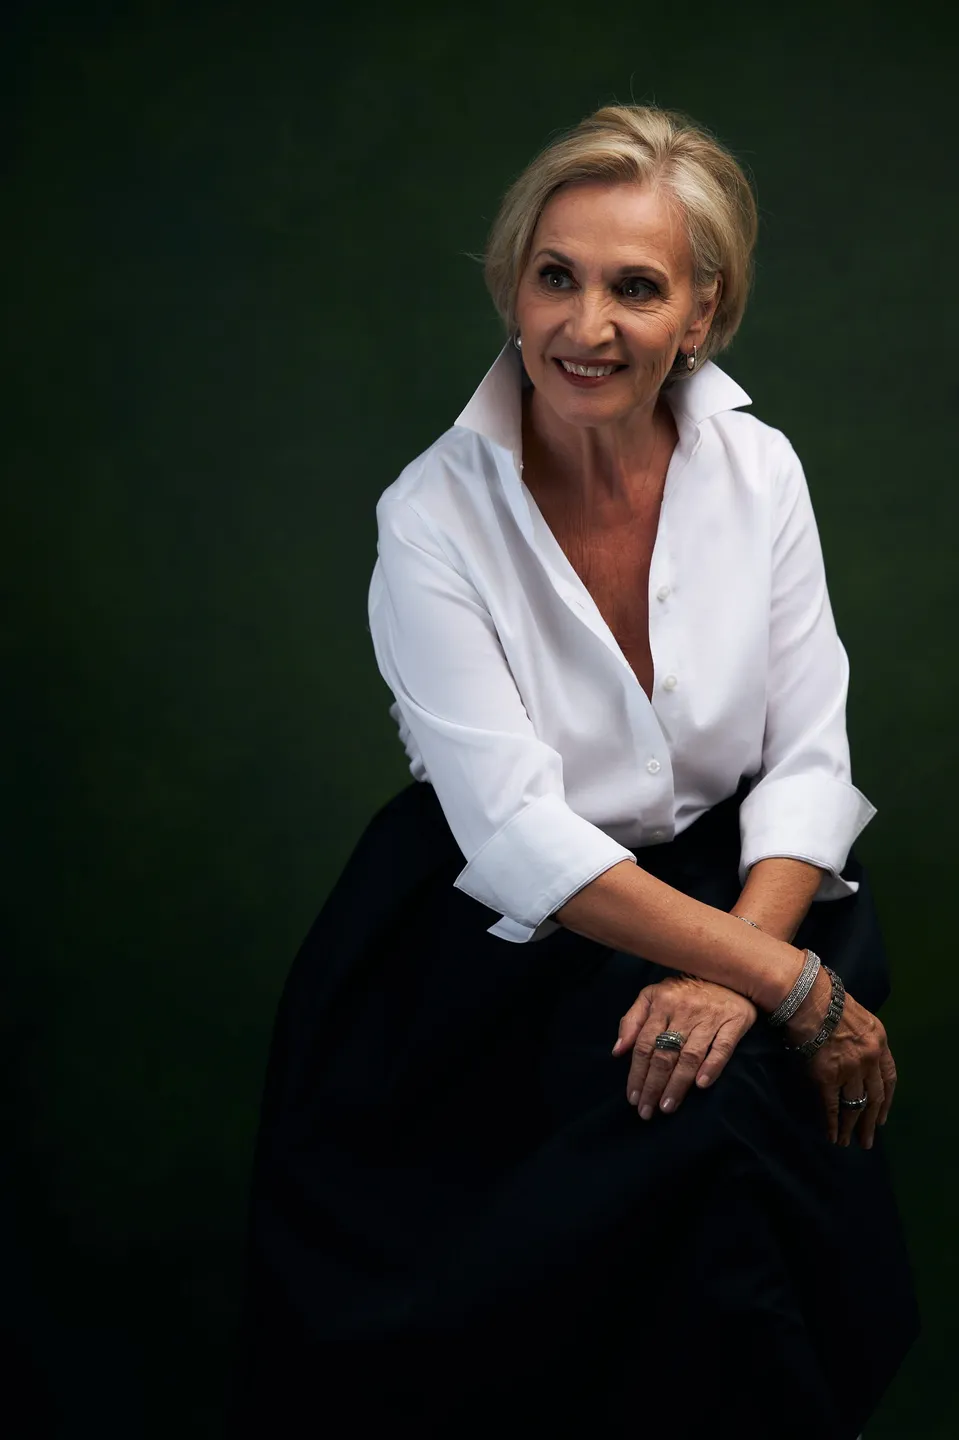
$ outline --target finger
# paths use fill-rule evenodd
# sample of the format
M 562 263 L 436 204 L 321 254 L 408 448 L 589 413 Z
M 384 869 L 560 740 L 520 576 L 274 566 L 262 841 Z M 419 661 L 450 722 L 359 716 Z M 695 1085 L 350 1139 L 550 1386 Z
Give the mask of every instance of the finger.
M 839 1110 L 839 1131 L 838 1144 L 843 1147 L 848 1147 L 853 1133 L 864 1111 L 839 1106 L 837 1098 L 837 1106 Z M 861 1074 L 846 1080 L 839 1093 L 842 1099 L 851 1100 L 860 1098 L 866 1091 L 864 1078 Z
M 675 1071 L 681 1051 L 662 1051 L 653 1049 L 637 1108 L 641 1118 L 647 1121 L 654 1114 L 666 1087 Z
M 640 994 L 636 1001 L 620 1020 L 618 1037 L 613 1047 L 612 1054 L 624 1054 L 635 1042 L 640 1030 L 647 1020 L 655 997 L 653 987 L 647 987 Z
M 633 1044 L 630 1067 L 626 1084 L 626 1093 L 630 1103 L 638 1106 L 645 1084 L 649 1066 L 653 1056 L 666 1053 L 655 1050 L 655 1037 L 668 1027 L 668 1015 L 661 1006 L 653 1003 L 649 1017 L 638 1033 Z
M 880 1069 L 883 1081 L 884 1091 L 884 1096 L 878 1119 L 878 1125 L 885 1125 L 892 1104 L 897 1083 L 897 1071 L 891 1052 L 886 1048 L 880 1055 Z
M 666 1113 L 670 1113 L 678 1108 L 689 1091 L 699 1071 L 710 1042 L 711 1026 L 704 1023 L 692 1028 L 688 1038 L 667 1080 L 658 1103 L 660 1109 Z
M 870 1073 L 865 1076 L 865 1090 L 869 1098 L 869 1104 L 861 1113 L 857 1136 L 860 1145 L 865 1149 L 872 1149 L 874 1142 L 876 1125 L 884 1100 L 885 1091 L 880 1067 L 877 1063 Z
M 725 1068 L 736 1048 L 749 1026 L 745 1021 L 730 1020 L 720 1025 L 712 1039 L 712 1043 L 696 1078 L 699 1087 L 704 1088 L 715 1081 Z

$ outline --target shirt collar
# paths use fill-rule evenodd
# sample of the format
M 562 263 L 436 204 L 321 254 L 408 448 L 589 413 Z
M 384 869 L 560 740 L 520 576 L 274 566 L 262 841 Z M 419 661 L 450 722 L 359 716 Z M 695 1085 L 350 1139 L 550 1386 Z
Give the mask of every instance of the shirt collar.
M 521 408 L 522 370 L 520 355 L 510 339 L 504 346 L 455 422 L 511 452 L 518 460 L 522 447 L 522 412 Z M 698 428 L 706 420 L 720 413 L 753 403 L 744 389 L 712 361 L 706 361 L 694 375 L 669 389 L 666 393 L 679 427 L 684 420 Z

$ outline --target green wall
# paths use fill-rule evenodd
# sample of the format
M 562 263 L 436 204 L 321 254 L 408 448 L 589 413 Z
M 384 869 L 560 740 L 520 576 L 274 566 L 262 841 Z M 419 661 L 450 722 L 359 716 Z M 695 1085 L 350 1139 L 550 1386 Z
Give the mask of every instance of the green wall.
M 804 460 L 819 518 L 838 623 L 851 658 L 850 728 L 856 781 L 880 811 L 857 847 L 872 872 L 893 958 L 895 993 L 884 1014 L 902 1081 L 886 1135 L 920 1281 L 927 1330 L 869 1429 L 868 1440 L 943 1440 L 959 1432 L 949 1340 L 955 1334 L 957 1162 L 950 1054 L 959 988 L 954 948 L 956 765 L 956 224 L 953 21 L 916 6 L 597 6 L 570 3 L 338 7 L 332 22 L 319 4 L 31 4 L 9 10 L 0 64 L 8 114 L 2 271 L 13 319 L 4 330 L 5 844 L 2 1237 L 10 1395 L 33 1392 L 37 1408 L 22 1435 L 213 1436 L 238 1285 L 247 1170 L 272 1011 L 291 958 L 371 813 L 409 779 L 366 631 L 365 595 L 375 555 L 374 501 L 400 468 L 454 419 L 502 341 L 475 262 L 503 187 L 550 135 L 609 99 L 682 107 L 713 128 L 754 171 L 762 213 L 757 285 L 741 336 L 722 362 L 753 396 L 755 414 L 787 432 Z

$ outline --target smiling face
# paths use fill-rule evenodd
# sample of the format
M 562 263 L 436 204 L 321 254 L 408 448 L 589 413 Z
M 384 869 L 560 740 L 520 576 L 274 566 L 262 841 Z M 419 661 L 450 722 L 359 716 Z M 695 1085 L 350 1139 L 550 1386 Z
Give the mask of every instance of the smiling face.
M 536 225 L 529 258 L 518 287 L 516 310 L 524 365 L 536 389 L 560 420 L 579 426 L 614 426 L 651 410 L 680 348 L 686 354 L 704 341 L 719 297 L 720 286 L 708 304 L 698 303 L 693 292 L 692 258 L 682 219 L 663 191 L 639 184 L 586 181 L 565 185 L 550 198 Z M 611 373 L 589 378 L 570 371 L 570 366 L 616 367 Z

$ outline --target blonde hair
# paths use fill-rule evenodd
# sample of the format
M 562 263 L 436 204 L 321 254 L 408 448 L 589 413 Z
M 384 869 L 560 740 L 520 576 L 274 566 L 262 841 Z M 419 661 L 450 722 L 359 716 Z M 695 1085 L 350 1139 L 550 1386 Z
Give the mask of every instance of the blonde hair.
M 660 185 L 677 207 L 684 222 L 692 257 L 694 294 L 699 301 L 711 297 L 717 276 L 722 277 L 722 292 L 707 336 L 697 355 L 700 363 L 727 348 L 740 325 L 753 277 L 753 256 L 758 226 L 758 211 L 750 183 L 737 160 L 715 137 L 684 114 L 654 106 L 605 105 L 545 147 L 509 186 L 491 228 L 483 260 L 485 283 L 509 334 L 516 330 L 515 302 L 520 280 L 527 263 L 536 226 L 547 201 L 564 184 L 583 180 Z M 680 355 L 666 382 L 682 379 L 688 373 Z

